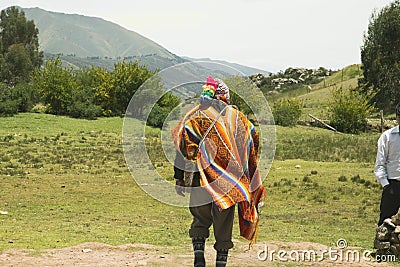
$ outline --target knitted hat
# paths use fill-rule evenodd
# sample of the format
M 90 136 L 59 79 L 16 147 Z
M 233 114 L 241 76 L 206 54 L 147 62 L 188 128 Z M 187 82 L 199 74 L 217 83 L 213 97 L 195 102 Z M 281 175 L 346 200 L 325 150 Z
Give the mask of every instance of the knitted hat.
M 200 103 L 201 105 L 205 105 L 209 104 L 212 99 L 218 99 L 223 101 L 229 104 L 229 100 L 230 96 L 228 87 L 222 80 L 217 78 L 215 80 L 212 76 L 208 76 L 206 80 L 206 84 L 202 86 L 203 90 L 200 97 Z
M 215 80 L 216 80 L 218 84 L 218 88 L 216 89 L 214 98 L 219 99 L 229 104 L 230 96 L 229 87 L 220 79 L 216 78 Z

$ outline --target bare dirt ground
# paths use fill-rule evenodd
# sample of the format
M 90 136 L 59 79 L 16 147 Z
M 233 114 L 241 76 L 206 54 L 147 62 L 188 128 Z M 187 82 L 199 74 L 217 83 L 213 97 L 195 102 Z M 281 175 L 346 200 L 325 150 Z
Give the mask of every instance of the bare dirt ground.
M 193 266 L 193 261 L 191 248 L 188 244 L 183 247 L 166 247 L 141 244 L 127 244 L 119 246 L 113 246 L 100 243 L 84 243 L 76 246 L 58 249 L 51 249 L 40 251 L 41 252 L 24 249 L 11 249 L 3 251 L 0 255 L 0 266 L 39 266 L 43 267 L 48 266 L 72 266 L 77 267 L 108 266 L 106 267 L 117 266 Z M 374 262 L 374 259 L 364 260 L 362 255 L 363 251 L 360 249 L 360 258 L 359 260 L 350 255 L 346 257 L 346 251 L 354 251 L 358 248 L 347 248 L 343 251 L 342 258 L 337 253 L 337 259 L 333 258 L 330 259 L 327 253 L 322 261 L 321 252 L 330 248 L 320 244 L 305 242 L 275 242 L 271 241 L 264 243 L 258 243 L 253 246 L 251 250 L 247 250 L 248 246 L 242 245 L 236 246 L 230 253 L 228 260 L 228 266 L 313 266 L 363 266 L 388 266 L 388 263 L 380 263 Z M 206 244 L 206 258 L 207 266 L 215 266 L 215 252 L 211 244 Z M 314 250 L 318 255 L 312 260 L 302 260 L 301 255 L 303 250 Z M 273 254 L 272 250 L 278 251 L 283 250 L 288 253 L 279 260 L 277 254 Z M 272 255 L 275 260 L 271 261 L 270 256 Z M 187 251 L 182 254 L 178 251 Z M 292 261 L 297 258 L 300 260 Z

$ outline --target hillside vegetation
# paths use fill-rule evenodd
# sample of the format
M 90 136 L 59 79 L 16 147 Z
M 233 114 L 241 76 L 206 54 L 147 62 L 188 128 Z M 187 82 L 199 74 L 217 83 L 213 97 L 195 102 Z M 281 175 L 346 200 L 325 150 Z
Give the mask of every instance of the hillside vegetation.
M 325 127 L 321 123 L 316 121 L 313 116 L 326 123 L 345 122 L 347 123 L 339 126 L 343 132 L 348 132 L 355 133 L 380 130 L 380 119 L 379 110 L 375 106 L 371 104 L 372 95 L 364 94 L 359 87 L 359 82 L 362 77 L 361 65 L 354 64 L 337 71 L 329 71 L 322 68 L 315 70 L 310 70 L 299 68 L 295 69 L 289 68 L 284 72 L 272 75 L 267 78 L 264 76 L 250 76 L 251 78 L 264 93 L 269 102 L 273 112 L 281 112 L 274 114 L 278 120 L 275 120 L 277 124 L 284 125 L 279 119 L 295 112 L 300 112 L 300 117 L 294 121 L 292 125 L 298 124 L 305 125 L 313 124 L 314 126 Z M 385 120 L 384 129 L 395 126 L 395 115 L 390 113 L 384 114 Z M 298 73 L 312 73 L 308 80 L 301 80 Z M 301 107 L 300 111 L 293 109 L 296 107 Z
M 308 116 L 309 113 L 320 118 L 324 120 L 328 120 L 328 103 L 332 100 L 332 96 L 331 91 L 338 88 L 342 87 L 347 89 L 350 88 L 356 88 L 358 84 L 358 80 L 361 74 L 360 65 L 350 65 L 334 73 L 330 76 L 316 84 L 311 86 L 312 88 L 311 93 L 303 93 L 296 98 L 303 102 L 304 106 L 302 119 L 309 121 L 310 119 Z

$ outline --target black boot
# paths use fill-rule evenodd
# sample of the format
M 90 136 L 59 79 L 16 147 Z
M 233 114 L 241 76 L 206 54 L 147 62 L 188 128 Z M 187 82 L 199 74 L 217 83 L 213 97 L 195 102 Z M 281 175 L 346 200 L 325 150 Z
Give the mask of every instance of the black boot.
M 216 267 L 225 267 L 227 263 L 228 254 L 228 250 L 219 250 L 218 252 L 217 250 L 216 263 Z
M 205 267 L 204 248 L 205 250 L 205 239 L 203 238 L 192 238 L 192 241 L 194 253 L 194 267 Z

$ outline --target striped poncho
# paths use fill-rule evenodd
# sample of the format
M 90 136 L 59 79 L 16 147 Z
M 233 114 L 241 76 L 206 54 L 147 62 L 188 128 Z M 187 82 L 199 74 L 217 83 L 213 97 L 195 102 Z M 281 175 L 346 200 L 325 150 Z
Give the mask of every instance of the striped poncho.
M 253 242 L 256 236 L 259 218 L 257 208 L 259 202 L 265 195 L 265 189 L 262 183 L 257 167 L 257 157 L 259 146 L 259 136 L 253 124 L 239 111 L 232 106 L 227 106 L 223 101 L 213 100 L 211 105 L 207 108 L 202 108 L 198 106 L 190 111 L 177 126 L 173 131 L 177 148 L 188 159 L 196 161 L 200 174 L 200 183 L 211 195 L 215 204 L 221 209 L 226 209 L 238 203 L 240 231 L 241 236 Z M 207 134 L 203 142 L 200 141 Z

